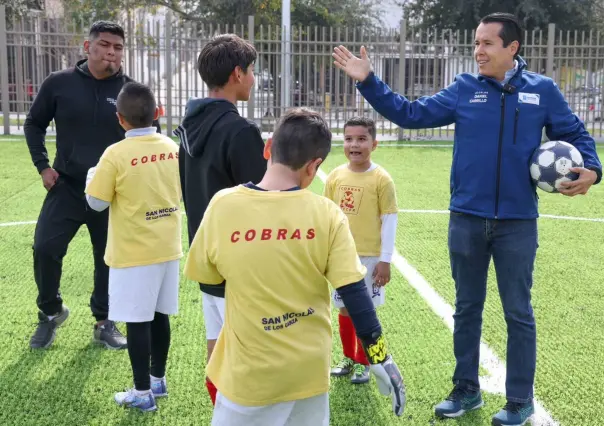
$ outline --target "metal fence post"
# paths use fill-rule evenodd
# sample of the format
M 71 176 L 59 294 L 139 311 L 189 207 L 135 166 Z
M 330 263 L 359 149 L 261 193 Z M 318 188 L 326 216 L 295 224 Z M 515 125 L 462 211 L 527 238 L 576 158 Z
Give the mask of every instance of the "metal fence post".
M 165 61 L 166 73 L 165 71 L 166 79 L 166 112 L 167 122 L 166 131 L 167 136 L 171 137 L 173 124 L 172 121 L 173 106 L 172 97 L 172 63 L 171 59 L 172 45 L 171 29 L 172 23 L 172 12 L 167 12 L 165 19 Z
M 551 22 L 548 26 L 547 50 L 546 63 L 546 75 L 551 78 L 553 78 L 554 66 L 554 57 L 555 35 L 555 24 Z
M 250 91 L 250 95 L 247 106 L 247 120 L 255 120 L 255 92 L 258 85 L 256 84 L 254 88 Z M 248 40 L 253 46 L 255 42 L 254 16 L 250 15 L 248 18 Z
M 9 87 L 8 64 L 7 38 L 6 10 L 4 5 L 0 5 L 0 92 L 2 95 L 2 107 L 4 126 L 3 125 L 5 135 L 10 135 L 10 120 Z
M 406 67 L 406 21 L 403 16 L 400 22 L 399 60 L 398 81 L 398 93 L 405 97 L 405 89 Z M 398 139 L 403 141 L 404 132 L 404 128 L 398 127 Z

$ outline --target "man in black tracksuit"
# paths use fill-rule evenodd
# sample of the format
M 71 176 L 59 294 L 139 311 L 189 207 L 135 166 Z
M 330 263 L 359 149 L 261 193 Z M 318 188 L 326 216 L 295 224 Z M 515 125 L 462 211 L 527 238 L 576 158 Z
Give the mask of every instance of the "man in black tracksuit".
M 83 44 L 89 59 L 79 61 L 74 68 L 52 73 L 43 82 L 27 116 L 24 127 L 27 144 L 34 164 L 41 176 L 47 192 L 37 223 L 33 244 L 34 274 L 38 289 L 39 324 L 29 344 L 33 348 L 48 348 L 54 341 L 56 330 L 67 318 L 70 310 L 64 305 L 59 288 L 62 271 L 62 262 L 71 241 L 81 226 L 86 223 L 93 248 L 94 264 L 94 288 L 90 301 L 91 311 L 97 322 L 94 326 L 93 340 L 112 349 L 123 349 L 127 347 L 126 339 L 108 318 L 108 286 L 109 270 L 103 259 L 107 240 L 108 210 L 100 213 L 88 208 L 84 194 L 87 171 L 95 166 L 106 148 L 124 138 L 125 133 L 116 117 L 116 99 L 123 85 L 132 80 L 123 73 L 121 66 L 124 38 L 124 30 L 117 24 L 101 21 L 92 25 L 88 40 Z M 46 129 L 53 119 L 56 127 L 56 156 L 51 168 L 45 144 Z
M 209 97 L 204 99 L 192 99 L 187 104 L 185 117 L 182 123 L 174 132 L 180 139 L 179 163 L 183 198 L 187 215 L 189 242 L 192 242 L 211 198 L 220 190 L 249 182 L 257 183 L 263 178 L 267 164 L 264 154 L 264 142 L 256 125 L 240 116 L 236 105 L 237 101 L 248 101 L 254 82 L 253 69 L 257 51 L 251 44 L 234 35 L 220 35 L 205 45 L 198 59 L 198 72 L 209 89 Z M 225 285 L 206 285 L 200 283 L 209 360 L 224 319 Z M 206 379 L 206 384 L 213 404 L 216 396 L 216 389 L 210 381 Z

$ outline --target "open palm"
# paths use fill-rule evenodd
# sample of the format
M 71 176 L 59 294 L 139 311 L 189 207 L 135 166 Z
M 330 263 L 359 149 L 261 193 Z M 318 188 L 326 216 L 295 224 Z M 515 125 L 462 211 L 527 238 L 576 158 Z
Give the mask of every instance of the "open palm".
M 360 52 L 361 56 L 360 58 L 356 57 L 347 49 L 341 45 L 334 48 L 334 53 L 331 55 L 335 58 L 334 65 L 338 68 L 345 72 L 348 76 L 361 82 L 365 80 L 370 73 L 372 69 L 371 63 L 368 57 L 365 47 L 361 46 Z

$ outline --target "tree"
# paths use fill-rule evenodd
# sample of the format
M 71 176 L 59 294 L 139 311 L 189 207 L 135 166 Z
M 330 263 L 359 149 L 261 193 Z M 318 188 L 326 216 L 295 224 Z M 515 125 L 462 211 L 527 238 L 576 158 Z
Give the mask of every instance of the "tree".
M 35 10 L 39 11 L 43 9 L 43 0 L 2 0 L 0 3 L 6 6 L 6 12 L 7 18 L 9 22 L 27 13 L 28 11 Z
M 136 8 L 153 8 L 164 7 L 169 9 L 182 21 L 210 23 L 246 24 L 248 15 L 254 15 L 257 25 L 280 25 L 281 17 L 281 0 L 206 0 L 202 1 L 184 0 L 63 0 L 65 11 L 73 17 L 88 22 L 91 18 L 98 19 L 117 19 L 124 10 L 132 10 Z M 378 6 L 381 0 L 292 0 L 291 10 L 292 14 L 291 20 L 292 25 L 311 26 L 333 26 L 342 25 L 353 26 L 381 24 L 381 18 Z
M 475 28 L 483 16 L 493 12 L 505 12 L 512 13 L 518 16 L 524 29 L 529 31 L 536 30 L 547 30 L 547 23 L 556 23 L 558 28 L 566 30 L 588 30 L 596 28 L 600 24 L 601 8 L 601 0 L 416 0 L 412 1 L 399 1 L 410 21 L 423 28 L 430 28 L 435 26 L 441 29 L 462 30 Z

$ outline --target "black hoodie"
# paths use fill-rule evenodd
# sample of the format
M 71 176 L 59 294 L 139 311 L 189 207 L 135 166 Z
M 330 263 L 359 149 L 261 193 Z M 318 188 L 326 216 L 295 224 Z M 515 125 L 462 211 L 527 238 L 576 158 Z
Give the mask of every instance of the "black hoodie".
M 193 240 L 210 200 L 220 190 L 251 182 L 258 183 L 263 178 L 267 164 L 263 154 L 265 145 L 258 128 L 253 122 L 241 117 L 235 105 L 226 100 L 203 98 L 195 98 L 187 103 L 184 121 L 174 132 L 180 139 L 179 163 L 183 198 L 187 216 L 189 243 Z M 215 296 L 224 297 L 224 285 L 215 286 L 199 284 L 202 291 Z
M 89 168 L 94 167 L 107 147 L 125 138 L 125 131 L 120 125 L 116 116 L 116 99 L 123 85 L 133 80 L 124 74 L 121 69 L 113 76 L 99 81 L 89 72 L 86 59 L 77 62 L 75 67 L 52 73 L 43 81 L 26 118 L 24 125 L 24 132 L 32 160 L 39 173 L 50 166 L 45 140 L 46 130 L 53 119 L 56 127 L 56 155 L 52 166 L 61 176 L 83 191 L 85 186 L 86 176 Z M 160 131 L 159 124 L 155 121 L 154 126 Z

